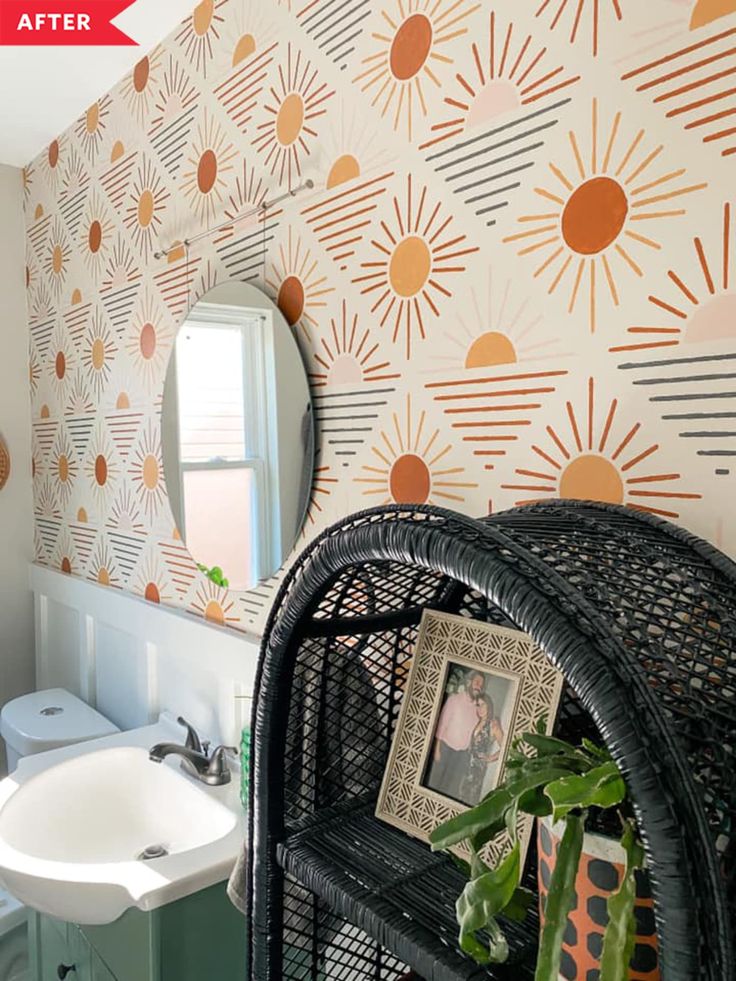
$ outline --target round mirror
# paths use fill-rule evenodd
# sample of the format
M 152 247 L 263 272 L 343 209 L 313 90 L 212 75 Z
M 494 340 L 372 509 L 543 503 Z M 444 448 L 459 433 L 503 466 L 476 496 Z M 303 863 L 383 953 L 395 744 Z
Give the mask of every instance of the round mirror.
M 299 349 L 284 317 L 268 297 L 252 285 L 233 281 L 216 286 L 196 303 L 179 330 L 166 374 L 162 412 L 162 444 L 166 486 L 179 534 L 203 572 L 216 583 L 241 591 L 276 573 L 291 550 L 303 523 L 311 489 L 314 460 L 314 436 L 309 385 Z

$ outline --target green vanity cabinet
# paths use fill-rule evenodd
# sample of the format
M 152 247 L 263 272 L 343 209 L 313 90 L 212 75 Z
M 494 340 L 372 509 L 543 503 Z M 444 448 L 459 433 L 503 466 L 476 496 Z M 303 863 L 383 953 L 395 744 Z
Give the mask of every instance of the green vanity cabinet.
M 246 981 L 246 943 L 244 919 L 227 898 L 225 884 L 221 883 L 148 913 L 135 909 L 128 910 L 117 922 L 102 926 L 80 926 L 61 922 L 37 913 L 31 915 L 29 931 L 31 968 L 31 981 L 57 981 L 68 967 L 67 981 L 209 981 Z

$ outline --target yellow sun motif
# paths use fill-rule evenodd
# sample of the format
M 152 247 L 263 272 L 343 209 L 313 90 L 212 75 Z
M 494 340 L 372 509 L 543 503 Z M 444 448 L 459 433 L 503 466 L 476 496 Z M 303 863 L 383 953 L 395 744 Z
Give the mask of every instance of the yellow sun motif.
M 230 600 L 228 592 L 206 579 L 198 584 L 194 599 L 191 604 L 191 609 L 205 619 L 218 625 L 223 626 L 239 622 L 240 618 L 233 613 L 234 601 Z
M 197 102 L 198 92 L 196 87 L 192 82 L 186 72 L 176 59 L 170 53 L 168 62 L 156 91 L 151 112 L 151 121 L 149 135 L 155 135 L 159 129 L 163 129 L 176 121 Z
M 292 327 L 299 325 L 309 337 L 309 327 L 317 327 L 316 312 L 327 305 L 325 298 L 329 293 L 334 292 L 334 287 L 328 286 L 326 277 L 319 274 L 318 261 L 312 258 L 311 250 L 304 247 L 300 237 L 293 238 L 292 229 L 289 227 L 287 246 L 279 245 L 279 258 L 271 263 L 271 272 L 266 277 L 265 281 L 275 295 L 276 302 L 287 323 Z
M 187 157 L 182 180 L 182 188 L 184 195 L 199 218 L 203 222 L 211 220 L 220 211 L 224 193 L 227 187 L 227 175 L 234 170 L 233 162 L 239 153 L 227 139 L 223 131 L 214 119 L 205 113 L 203 121 L 198 125 L 196 136 L 192 143 Z
M 379 140 L 376 132 L 349 106 L 344 106 L 339 114 L 325 130 L 321 145 L 323 149 L 322 156 L 325 162 L 324 173 L 324 187 L 329 190 L 356 180 L 362 177 L 375 176 L 388 168 L 392 157 Z
M 374 465 L 362 465 L 361 476 L 355 478 L 355 482 L 363 486 L 363 495 L 378 497 L 377 504 L 436 504 L 449 501 L 457 503 L 466 501 L 466 491 L 477 488 L 479 484 L 461 479 L 465 472 L 464 466 L 451 466 L 447 456 L 452 454 L 452 445 L 448 443 L 443 446 L 439 439 L 440 431 L 427 426 L 426 412 L 412 413 L 411 397 L 407 394 L 404 418 L 400 421 L 399 414 L 393 413 L 393 429 L 381 431 L 379 444 L 370 447 L 375 461 Z
M 470 6 L 463 0 L 407 0 L 396 0 L 392 10 L 381 9 L 382 26 L 371 34 L 377 49 L 362 60 L 362 70 L 353 80 L 372 97 L 371 105 L 380 107 L 381 117 L 391 114 L 394 131 L 403 126 L 410 141 L 413 137 L 416 114 L 427 117 L 427 105 L 424 86 L 430 84 L 438 88 L 442 85 L 436 73 L 438 65 L 452 65 L 452 59 L 444 53 L 447 43 L 467 33 L 468 27 L 463 23 L 481 4 Z
M 671 268 L 667 273 L 670 283 L 668 294 L 649 295 L 650 309 L 647 321 L 628 328 L 630 342 L 610 347 L 611 352 L 633 351 L 673 346 L 682 343 L 692 344 L 731 341 L 736 337 L 736 223 L 732 216 L 732 204 L 725 202 L 720 227 L 715 238 L 717 245 L 707 250 L 700 236 L 693 238 L 693 247 L 687 267 L 677 272 Z
M 589 30 L 593 55 L 597 57 L 602 27 L 601 20 L 602 12 L 606 22 L 614 23 L 622 21 L 621 0 L 542 0 L 535 13 L 535 17 L 549 20 L 549 30 L 569 28 L 569 41 L 572 45 L 582 36 L 586 29 Z
M 60 219 L 56 218 L 52 223 L 50 236 L 45 249 L 42 265 L 56 298 L 60 296 L 67 278 L 72 254 L 72 249 L 64 227 Z
M 150 391 L 160 385 L 168 364 L 174 333 L 169 319 L 162 310 L 154 294 L 147 292 L 142 296 L 131 320 L 125 338 L 125 346 L 138 378 L 142 379 Z
M 428 199 L 425 185 L 418 194 L 413 188 L 411 173 L 407 178 L 406 202 L 401 204 L 397 196 L 393 196 L 393 215 L 384 219 L 371 242 L 376 257 L 361 263 L 362 274 L 352 280 L 360 286 L 361 294 L 369 296 L 374 301 L 370 311 L 379 315 L 381 326 L 391 324 L 393 342 L 404 331 L 406 358 L 410 359 L 413 333 L 418 332 L 422 339 L 426 337 L 425 320 L 429 312 L 437 318 L 440 313 L 437 303 L 452 296 L 445 279 L 446 275 L 464 271 L 463 257 L 478 251 L 478 246 L 463 247 L 467 236 L 451 231 L 452 216 L 443 218 L 440 213 L 440 203 L 432 204 Z
M 523 493 L 523 497 L 514 502 L 518 505 L 532 503 L 549 497 L 599 501 L 628 507 L 671 518 L 678 518 L 677 502 L 699 500 L 702 495 L 678 490 L 681 474 L 659 470 L 652 465 L 660 446 L 641 439 L 642 424 L 638 422 L 631 426 L 618 422 L 619 401 L 614 397 L 607 407 L 596 404 L 595 379 L 589 378 L 584 409 L 577 411 L 570 400 L 565 405 L 569 431 L 548 425 L 542 445 L 531 445 L 533 457 L 528 467 L 515 469 L 516 482 L 501 485 L 503 489 Z
M 130 74 L 126 76 L 122 86 L 122 96 L 129 113 L 134 117 L 139 124 L 143 125 L 154 104 L 163 52 L 163 48 L 159 45 L 152 51 L 137 62 Z
M 533 42 L 532 35 L 520 36 L 512 21 L 505 25 L 496 21 L 496 10 L 490 12 L 487 40 L 472 42 L 468 63 L 473 67 L 455 75 L 457 85 L 454 93 L 444 98 L 448 116 L 431 127 L 432 136 L 419 149 L 424 149 L 480 126 L 487 126 L 509 113 L 518 111 L 521 107 L 540 104 L 580 80 L 580 76 L 566 71 L 562 65 L 555 65 L 544 46 Z
M 115 238 L 115 225 L 100 194 L 95 189 L 89 197 L 79 229 L 80 250 L 86 266 L 92 277 L 96 280 L 103 270 Z
M 318 134 L 314 128 L 315 120 L 327 112 L 325 104 L 334 94 L 334 90 L 328 88 L 327 84 L 319 81 L 318 73 L 300 51 L 293 52 L 290 43 L 287 48 L 286 64 L 280 66 L 278 84 L 269 88 L 270 99 L 266 98 L 263 107 L 264 121 L 256 126 L 257 134 L 253 141 L 254 148 L 263 156 L 263 164 L 282 184 L 285 179 L 291 189 L 293 178 L 300 176 L 303 157 L 310 155 L 310 143 L 316 141 Z
M 137 445 L 131 454 L 128 471 L 132 486 L 144 511 L 151 521 L 166 498 L 166 493 L 163 475 L 163 466 L 160 436 L 152 424 L 142 432 Z
M 122 588 L 123 582 L 116 560 L 108 542 L 103 538 L 96 545 L 86 573 L 86 578 L 91 581 L 103 586 L 113 588 Z
M 87 328 L 82 346 L 81 365 L 91 388 L 98 402 L 110 377 L 114 360 L 118 350 L 113 334 L 100 311 L 96 309 Z
M 129 231 L 134 244 L 146 261 L 157 243 L 162 222 L 162 215 L 165 210 L 170 193 L 160 176 L 156 172 L 151 160 L 143 160 L 139 167 L 128 195 L 128 204 L 124 212 L 124 222 Z
M 447 343 L 447 354 L 433 356 L 438 368 L 485 369 L 524 362 L 563 357 L 558 336 L 549 331 L 542 313 L 536 310 L 529 295 L 524 295 L 512 279 L 508 279 L 497 289 L 492 269 L 488 269 L 485 303 L 480 301 L 475 286 L 469 292 L 471 317 L 459 312 L 455 315 L 452 329 L 444 332 Z
M 65 430 L 60 429 L 51 452 L 49 460 L 49 472 L 55 480 L 59 501 L 65 508 L 72 493 L 76 479 L 79 473 L 79 469 L 73 447 Z
M 358 313 L 348 316 L 346 301 L 342 300 L 340 324 L 331 318 L 329 336 L 319 338 L 319 343 L 312 356 L 317 368 L 310 373 L 310 381 L 313 388 L 330 387 L 345 385 L 353 386 L 394 380 L 399 377 L 399 372 L 392 372 L 390 362 L 382 358 L 379 352 L 379 344 L 372 340 L 369 328 L 361 330 L 358 324 Z
M 264 6 L 257 0 L 241 0 L 240 7 L 229 12 L 227 22 L 222 35 L 222 47 L 228 53 L 230 68 L 236 68 L 246 62 L 254 55 L 260 53 L 276 39 L 276 28 L 272 20 L 267 16 Z
M 106 95 L 89 107 L 84 115 L 79 119 L 75 130 L 78 142 L 84 151 L 90 162 L 94 163 L 99 152 L 104 139 L 107 122 L 112 103 L 111 97 Z
M 521 216 L 518 220 L 523 229 L 506 237 L 503 241 L 514 245 L 519 256 L 533 256 L 541 260 L 533 274 L 547 281 L 549 295 L 559 288 L 567 291 L 568 313 L 572 314 L 581 301 L 587 303 L 589 330 L 595 331 L 601 292 L 617 307 L 619 303 L 618 269 L 622 268 L 642 278 L 643 271 L 629 249 L 660 250 L 661 242 L 652 237 L 651 225 L 686 213 L 679 198 L 708 186 L 706 182 L 686 184 L 684 167 L 669 171 L 651 171 L 663 149 L 662 143 L 652 148 L 646 147 L 644 130 L 640 128 L 630 140 L 619 140 L 621 112 L 616 113 L 608 130 L 601 139 L 599 128 L 598 101 L 593 99 L 589 148 L 586 152 L 575 132 L 569 131 L 570 165 L 565 168 L 550 162 L 549 169 L 554 180 L 551 187 L 540 186 L 533 189 L 541 200 L 539 212 Z
M 176 40 L 186 58 L 206 77 L 208 67 L 214 55 L 214 42 L 219 42 L 225 18 L 220 11 L 229 0 L 201 0 L 194 9 L 191 15 L 187 18 L 176 36 Z

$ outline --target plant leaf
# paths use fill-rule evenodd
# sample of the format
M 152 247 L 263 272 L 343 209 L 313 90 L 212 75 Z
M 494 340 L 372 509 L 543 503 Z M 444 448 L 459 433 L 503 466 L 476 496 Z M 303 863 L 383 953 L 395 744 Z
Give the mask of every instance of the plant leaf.
M 643 850 L 636 838 L 632 822 L 628 821 L 624 829 L 621 844 L 626 854 L 626 868 L 618 890 L 609 897 L 607 905 L 609 919 L 604 936 L 600 970 L 600 981 L 627 981 L 629 974 L 629 966 L 634 950 L 636 931 L 634 908 L 636 893 L 635 870 L 643 865 Z
M 551 802 L 541 787 L 535 787 L 520 796 L 518 802 L 518 809 L 523 812 L 538 817 L 546 816 L 551 814 L 553 809 Z
M 459 941 L 461 948 L 477 960 L 476 954 L 479 947 L 483 949 L 486 960 L 478 963 L 486 963 L 489 959 L 498 962 L 508 957 L 508 948 L 500 928 L 496 931 L 495 918 L 513 898 L 519 883 L 521 871 L 520 846 L 518 840 L 507 856 L 497 867 L 469 881 L 456 903 L 457 920 L 460 927 Z M 473 935 L 480 929 L 488 929 L 491 937 L 491 947 L 487 951 Z
M 523 887 L 518 887 L 515 891 L 511 899 L 504 908 L 502 912 L 503 916 L 511 920 L 519 922 L 524 920 L 530 907 L 534 904 L 536 897 L 534 893 Z
M 477 806 L 454 817 L 435 828 L 430 835 L 430 843 L 433 851 L 445 849 L 474 836 L 490 827 L 504 826 L 504 815 L 512 800 L 512 796 L 507 789 L 501 787 L 492 792 Z
M 571 810 L 593 806 L 606 808 L 614 806 L 624 800 L 626 793 L 626 786 L 615 762 L 610 761 L 582 775 L 565 776 L 550 783 L 544 789 L 553 806 L 553 818 L 555 822 L 566 816 Z
M 558 981 L 561 956 L 562 942 L 568 916 L 575 902 L 575 883 L 582 846 L 585 812 L 568 814 L 565 820 L 565 829 L 558 849 L 556 862 L 551 877 L 545 912 L 545 921 L 540 941 L 535 981 Z

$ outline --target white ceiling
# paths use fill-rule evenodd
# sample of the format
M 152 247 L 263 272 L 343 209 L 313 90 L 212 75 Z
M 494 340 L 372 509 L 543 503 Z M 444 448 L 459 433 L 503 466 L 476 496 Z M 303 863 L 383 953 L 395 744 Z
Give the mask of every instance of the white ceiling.
M 23 167 L 69 125 L 93 102 L 112 87 L 134 64 L 172 31 L 196 5 L 196 0 L 139 0 L 114 20 L 115 25 L 140 43 L 138 47 L 0 47 L 0 163 Z

